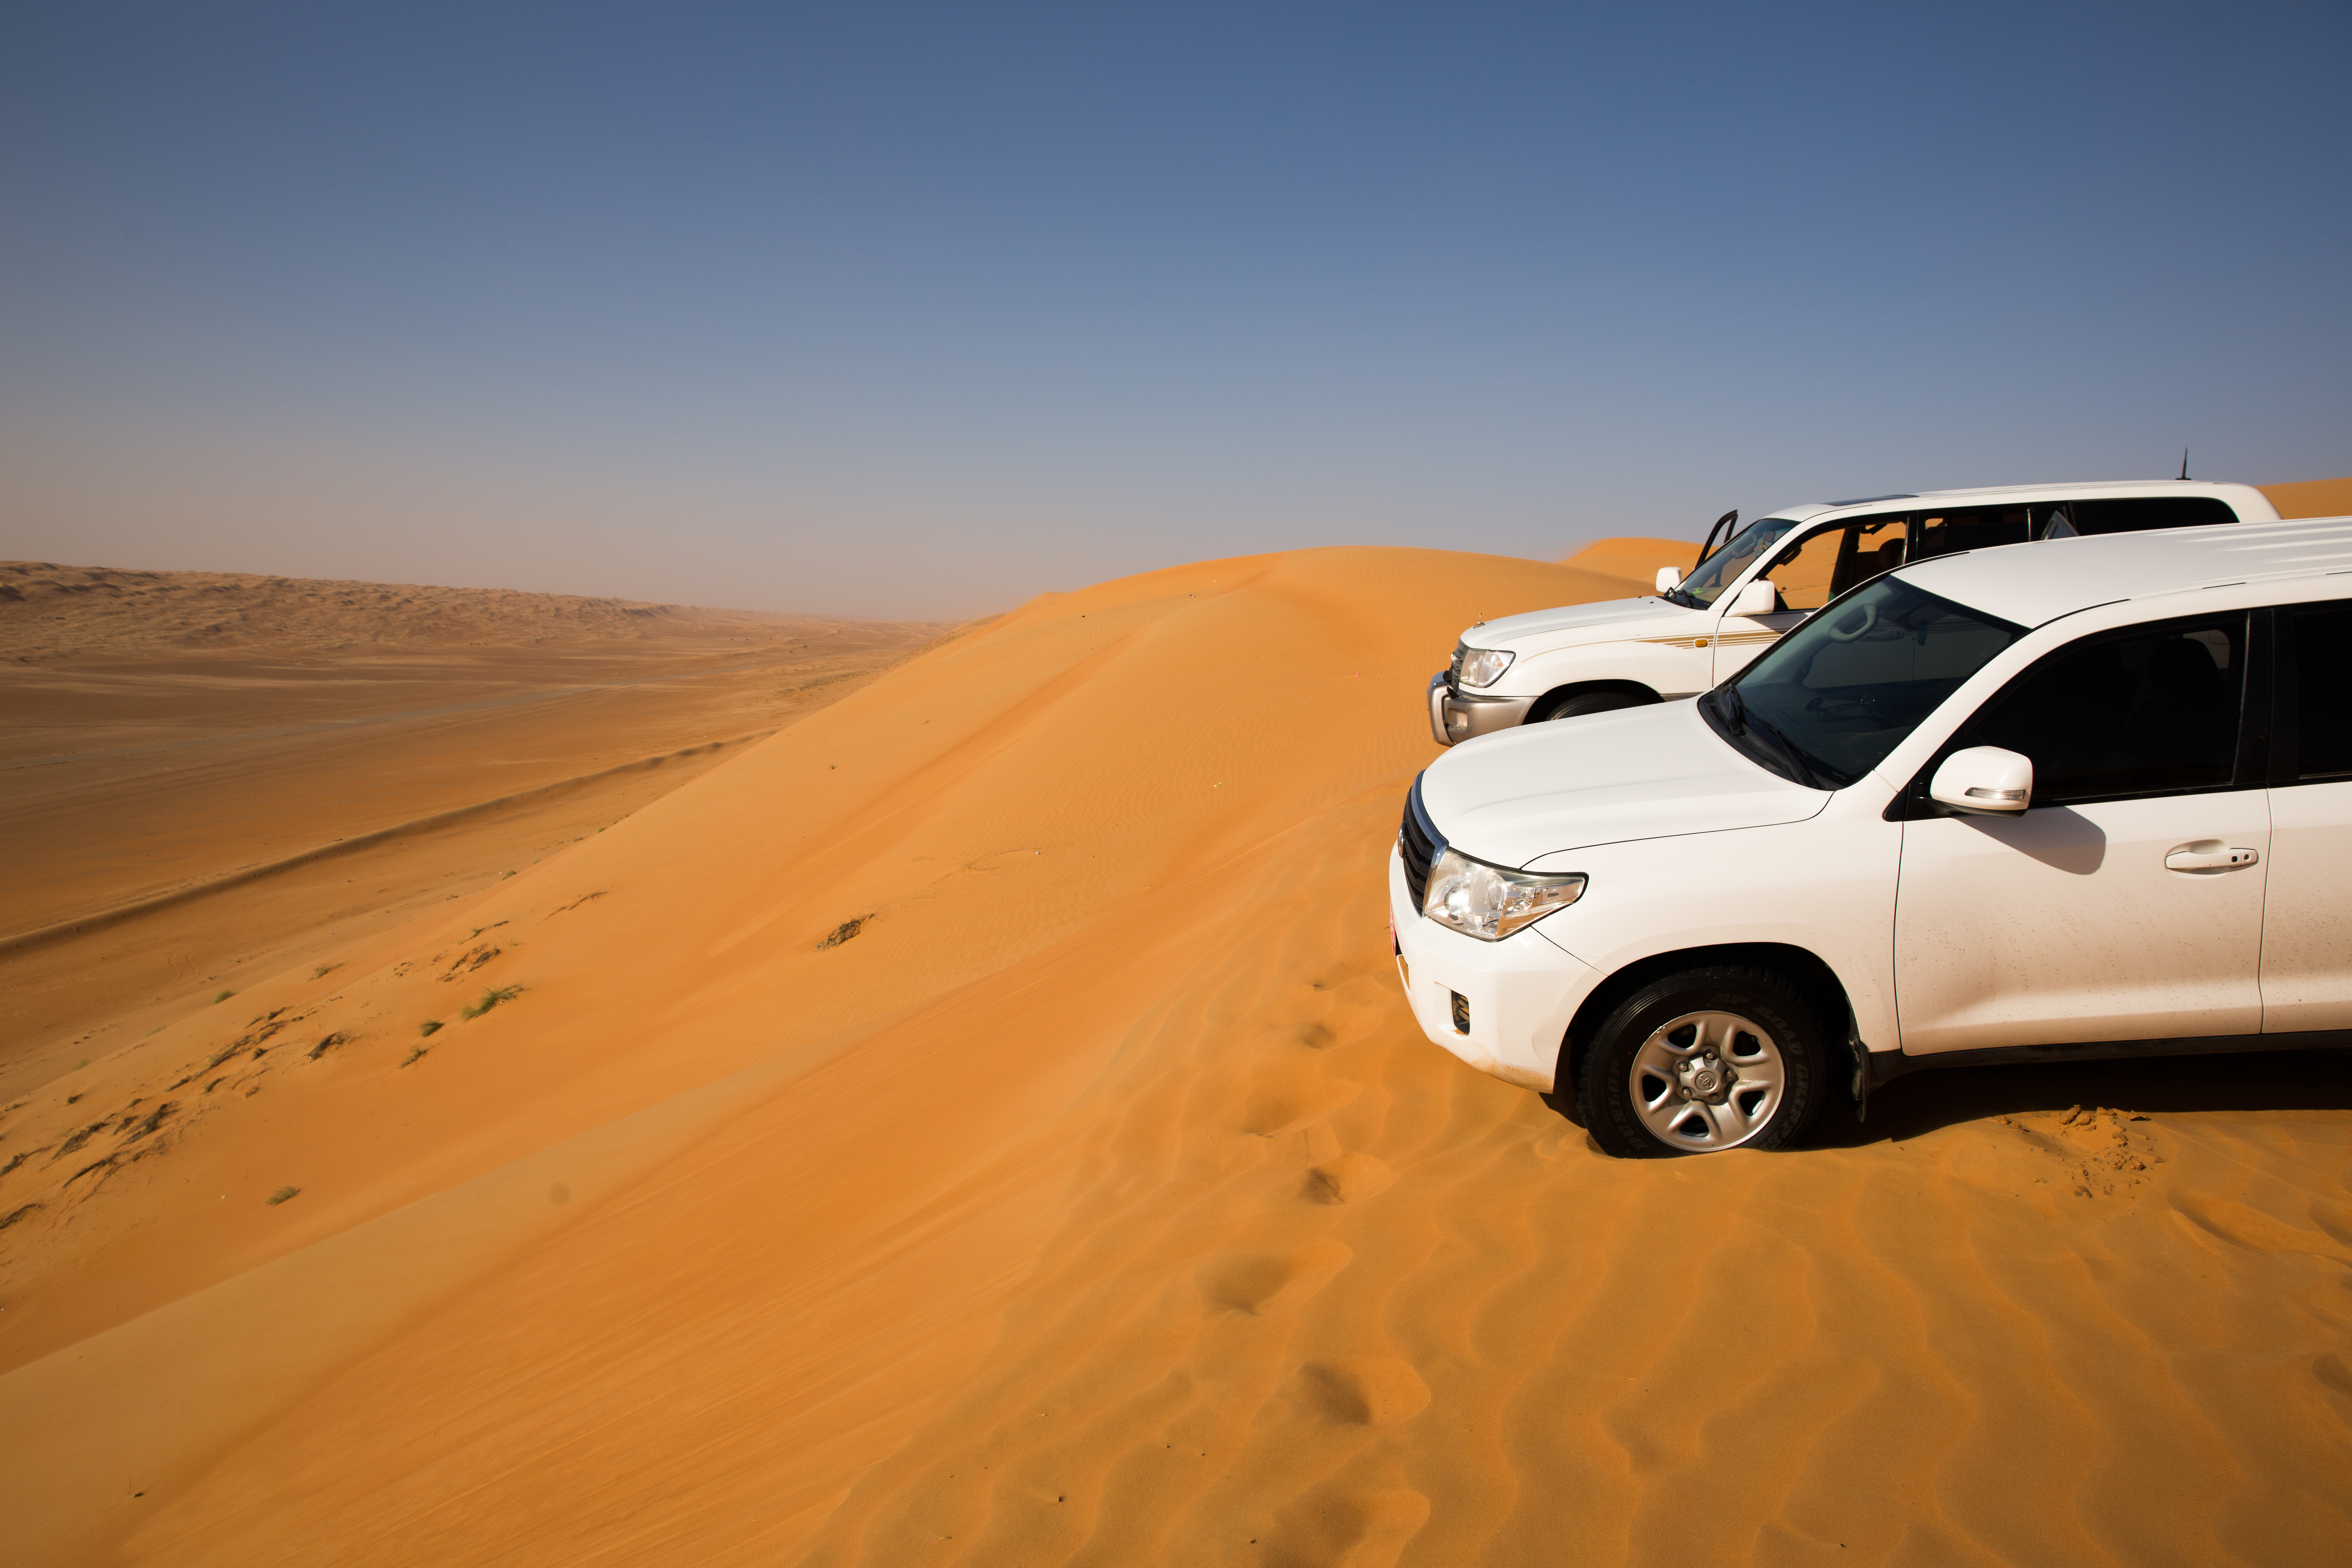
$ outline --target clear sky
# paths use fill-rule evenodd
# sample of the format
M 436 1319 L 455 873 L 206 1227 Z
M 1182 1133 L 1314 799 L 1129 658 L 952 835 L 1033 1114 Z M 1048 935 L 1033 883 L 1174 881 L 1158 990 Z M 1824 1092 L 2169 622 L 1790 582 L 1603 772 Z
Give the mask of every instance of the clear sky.
M 1318 543 L 1406 542 L 1551 558 L 1604 533 L 1700 533 L 1719 510 L 1930 487 L 2172 474 L 2276 482 L 2352 473 L 2352 5 L 2327 4 L 1763 6 L 760 5 L 247 5 L 19 0 L 0 8 L 0 556 L 481 584 L 897 617 L 963 616 L 1177 560 Z

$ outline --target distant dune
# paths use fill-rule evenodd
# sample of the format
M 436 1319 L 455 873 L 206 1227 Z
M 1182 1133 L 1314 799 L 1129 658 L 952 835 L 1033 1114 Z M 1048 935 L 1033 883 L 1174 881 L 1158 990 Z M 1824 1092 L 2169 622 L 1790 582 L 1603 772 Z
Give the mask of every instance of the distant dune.
M 223 573 L 125 570 L 0 561 L 0 659 L 35 662 L 68 656 L 138 657 L 142 655 L 252 649 L 337 651 L 371 645 L 420 647 L 455 645 L 503 646 L 689 637 L 719 637 L 817 632 L 833 636 L 859 626 L 890 628 L 880 640 L 898 641 L 897 625 L 513 591 L 290 578 Z
M 202 1564 L 911 1563 L 2313 1563 L 2352 1560 L 2344 1282 L 2352 1260 L 2352 1075 L 2339 1058 L 1993 1070 L 1904 1079 L 1810 1150 L 1660 1164 L 1609 1163 L 1541 1100 L 1465 1069 L 1412 1028 L 1389 959 L 1382 868 L 1406 784 L 1432 753 L 1419 691 L 1471 619 L 1623 593 L 1626 577 L 1511 559 L 1399 549 L 1330 549 L 1197 563 L 1052 596 L 941 642 L 569 848 L 245 984 L 217 1005 L 193 985 L 157 1028 L 11 1100 L 0 1123 L 0 1503 L 13 1562 Z M 1619 542 L 1593 558 L 1647 563 L 1650 542 Z
M 2326 517 L 2352 514 L 2352 478 L 2343 478 L 2259 487 L 2284 518 Z

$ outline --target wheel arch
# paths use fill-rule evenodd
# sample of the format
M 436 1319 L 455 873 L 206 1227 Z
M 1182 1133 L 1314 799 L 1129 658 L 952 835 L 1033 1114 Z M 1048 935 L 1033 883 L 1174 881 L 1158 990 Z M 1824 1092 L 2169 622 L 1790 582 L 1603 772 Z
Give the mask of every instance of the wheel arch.
M 1547 721 L 1559 705 L 1574 697 L 1598 692 L 1616 692 L 1634 698 L 1638 706 L 1661 703 L 1664 699 L 1656 689 L 1640 681 L 1623 679 L 1601 679 L 1569 682 L 1549 689 L 1530 706 L 1524 723 L 1534 723 Z
M 1586 1047 L 1601 1023 L 1633 992 L 1664 975 L 1685 969 L 1725 964 L 1744 964 L 1772 969 L 1787 976 L 1814 1005 L 1832 1035 L 1832 1049 L 1854 1038 L 1853 1014 L 1846 988 L 1829 963 L 1807 948 L 1783 943 L 1745 942 L 1672 950 L 1640 958 L 1614 972 L 1586 995 L 1573 1015 L 1560 1046 L 1555 1071 L 1555 1101 L 1572 1105 Z M 1831 1064 L 1833 1080 L 1839 1076 L 1835 1056 Z

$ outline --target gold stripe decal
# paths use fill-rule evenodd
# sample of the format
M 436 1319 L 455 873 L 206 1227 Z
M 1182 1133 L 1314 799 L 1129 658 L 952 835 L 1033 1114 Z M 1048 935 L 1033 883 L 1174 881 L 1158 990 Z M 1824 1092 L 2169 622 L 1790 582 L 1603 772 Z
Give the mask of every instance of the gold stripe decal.
M 1783 633 L 1767 630 L 1723 633 L 1712 640 L 1721 644 L 1741 644 L 1768 643 L 1779 640 Z M 1697 637 L 1632 638 L 1628 640 L 1646 645 L 1704 649 L 1709 646 L 1710 637 Z

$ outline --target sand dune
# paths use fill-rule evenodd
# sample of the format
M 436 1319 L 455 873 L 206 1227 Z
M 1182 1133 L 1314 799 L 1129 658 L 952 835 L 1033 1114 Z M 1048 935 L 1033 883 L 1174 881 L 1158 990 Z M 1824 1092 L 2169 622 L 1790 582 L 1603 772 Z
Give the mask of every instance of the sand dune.
M 894 625 L 504 590 L 278 577 L 231 573 L 132 570 L 0 561 L 0 658 L 30 663 L 100 656 L 112 659 L 261 647 L 281 655 L 295 647 L 325 653 L 362 647 L 506 646 L 673 638 L 780 640 L 788 636 L 842 636 L 897 643 Z
M 2352 514 L 2352 478 L 2334 479 L 2259 487 L 2284 518 L 2326 517 Z
M 947 627 L 747 614 L 488 591 L 0 563 L 0 802 L 10 826 L 8 895 L 0 922 L 0 1100 L 175 1017 L 217 991 L 315 958 L 312 951 L 404 919 L 596 831 L 794 718 L 843 696 Z
M 0 1502 L 13 1562 L 212 1563 L 2309 1563 L 2352 1556 L 2352 1076 L 2340 1058 L 1921 1075 L 1808 1151 L 1650 1165 L 1609 1163 L 1538 1098 L 1467 1071 L 1413 1031 L 1390 973 L 1381 867 L 1406 783 L 1431 753 L 1418 687 L 1470 619 L 1624 592 L 1624 578 L 1504 558 L 1350 548 L 1204 563 L 1053 596 L 946 641 L 534 867 L 262 979 L 11 1103 L 0 1129 Z

